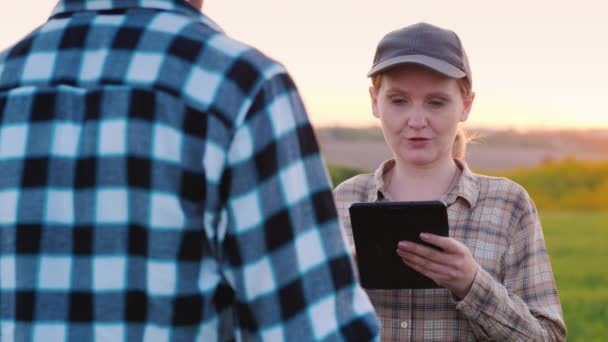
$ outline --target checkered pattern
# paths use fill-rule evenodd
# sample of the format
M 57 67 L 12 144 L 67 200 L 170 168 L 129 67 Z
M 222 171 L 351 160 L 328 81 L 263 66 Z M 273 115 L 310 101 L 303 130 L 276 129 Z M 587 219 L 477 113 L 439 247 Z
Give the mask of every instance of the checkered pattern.
M 255 50 L 225 36 L 213 22 L 181 0 L 62 1 L 48 22 L 0 55 L 0 341 L 66 341 L 321 340 L 371 340 L 379 331 L 370 301 L 355 280 L 351 260 L 341 234 L 325 170 L 309 122 L 294 84 L 281 66 Z
M 441 199 L 447 204 L 451 237 L 465 244 L 481 267 L 467 296 L 457 303 L 447 289 L 391 290 L 371 290 L 367 291 L 377 311 L 381 324 L 381 334 L 384 341 L 467 341 L 482 340 L 511 341 L 565 341 L 566 331 L 558 295 L 544 241 L 542 229 L 534 206 L 529 196 L 521 186 L 503 178 L 493 178 L 472 173 L 464 162 L 456 160 L 462 172 L 459 183 Z M 334 190 L 338 211 L 344 222 L 349 243 L 353 248 L 353 239 L 348 209 L 353 202 L 367 202 L 390 201 L 390 195 L 385 191 L 383 175 L 395 165 L 395 161 L 391 160 L 382 164 L 374 174 L 359 175 L 344 182 Z

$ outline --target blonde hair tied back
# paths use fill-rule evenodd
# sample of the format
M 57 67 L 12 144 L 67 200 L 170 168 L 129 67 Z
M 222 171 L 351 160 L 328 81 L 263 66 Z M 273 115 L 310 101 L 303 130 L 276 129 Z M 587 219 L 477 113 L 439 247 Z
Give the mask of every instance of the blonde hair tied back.
M 468 141 L 467 135 L 462 127 L 458 127 L 452 148 L 452 157 L 455 159 L 464 160 L 466 153 Z

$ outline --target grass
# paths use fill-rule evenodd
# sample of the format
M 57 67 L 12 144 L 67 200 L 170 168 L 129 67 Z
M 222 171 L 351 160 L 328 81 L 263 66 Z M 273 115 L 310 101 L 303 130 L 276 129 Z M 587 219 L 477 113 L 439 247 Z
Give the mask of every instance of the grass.
M 531 169 L 523 169 L 500 173 L 499 176 L 505 176 L 522 185 L 530 194 L 539 208 L 553 210 L 608 210 L 608 162 L 586 162 L 571 160 L 566 160 L 560 162 L 550 163 Z
M 541 216 L 546 240 L 568 330 L 568 341 L 605 341 L 608 337 L 608 212 L 570 212 L 542 211 Z
M 363 173 L 369 173 L 362 170 L 355 168 L 339 165 L 333 164 L 329 164 L 328 167 L 329 173 L 334 187 L 338 185 L 344 181 L 356 175 Z

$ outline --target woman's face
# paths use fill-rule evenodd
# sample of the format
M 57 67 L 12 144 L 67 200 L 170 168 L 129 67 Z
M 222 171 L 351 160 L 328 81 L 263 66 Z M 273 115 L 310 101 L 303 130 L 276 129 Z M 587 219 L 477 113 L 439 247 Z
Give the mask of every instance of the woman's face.
M 384 74 L 378 88 L 370 88 L 373 114 L 380 119 L 385 139 L 397 160 L 406 164 L 419 166 L 430 165 L 452 158 L 451 153 L 454 140 L 459 122 L 466 121 L 471 108 L 474 96 L 465 99 L 460 90 L 458 81 L 444 76 L 423 67 L 412 65 L 407 65 Z

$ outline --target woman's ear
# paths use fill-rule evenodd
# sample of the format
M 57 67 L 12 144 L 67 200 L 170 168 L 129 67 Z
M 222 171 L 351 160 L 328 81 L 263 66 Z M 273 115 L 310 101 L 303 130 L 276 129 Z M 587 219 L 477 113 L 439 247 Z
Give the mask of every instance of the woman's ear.
M 369 89 L 370 98 L 371 100 L 372 112 L 375 117 L 379 118 L 379 113 L 378 109 L 377 96 L 376 89 L 372 86 L 370 86 Z
M 463 122 L 467 121 L 468 118 L 475 98 L 475 94 L 476 93 L 472 92 L 471 93 L 468 97 L 463 100 L 463 110 L 461 116 L 460 121 Z

